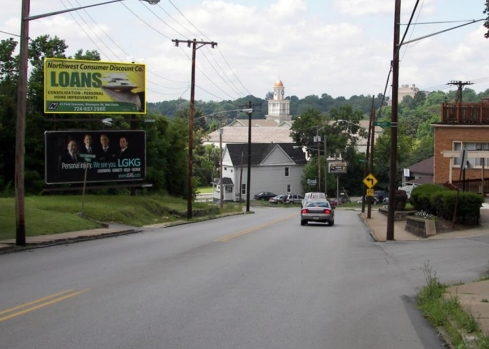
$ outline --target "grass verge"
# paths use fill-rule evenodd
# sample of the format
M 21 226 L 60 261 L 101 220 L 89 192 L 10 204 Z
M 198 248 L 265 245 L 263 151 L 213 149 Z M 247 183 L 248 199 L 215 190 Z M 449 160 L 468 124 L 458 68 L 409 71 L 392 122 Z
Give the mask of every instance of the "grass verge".
M 118 223 L 138 227 L 146 225 L 172 222 L 186 219 L 187 201 L 183 199 L 162 195 L 141 196 L 119 195 L 115 196 L 95 195 L 85 195 L 82 202 L 82 195 L 64 195 L 62 196 L 34 196 L 25 198 L 25 224 L 27 236 L 35 236 L 98 228 L 102 225 L 98 222 L 111 223 Z M 15 210 L 15 198 L 0 198 L 0 240 L 14 239 L 16 235 Z M 221 212 L 213 203 L 194 202 L 192 206 L 194 212 L 213 208 L 212 212 L 225 213 L 236 212 L 240 210 L 238 205 L 226 204 Z
M 418 306 L 422 314 L 432 325 L 438 329 L 445 340 L 448 343 L 454 348 L 461 349 L 489 349 L 489 337 L 481 332 L 480 328 L 477 321 L 472 315 L 465 312 L 456 297 L 447 297 L 447 285 L 441 284 L 438 279 L 435 272 L 432 271 L 429 265 L 425 265 L 424 270 L 426 285 L 419 291 L 418 298 Z

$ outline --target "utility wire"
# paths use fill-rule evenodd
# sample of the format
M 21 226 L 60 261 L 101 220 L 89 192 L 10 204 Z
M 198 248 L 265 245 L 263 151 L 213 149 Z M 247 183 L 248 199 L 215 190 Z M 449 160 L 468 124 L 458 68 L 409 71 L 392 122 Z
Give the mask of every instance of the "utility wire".
M 112 50 L 109 45 L 106 44 L 102 38 L 98 35 L 96 33 L 81 15 L 78 12 L 78 15 L 85 24 L 100 41 L 106 46 L 116 59 L 120 61 L 125 61 L 121 57 Z M 90 15 L 86 10 L 83 10 L 87 16 L 91 19 L 95 26 L 104 33 L 107 38 L 124 53 L 128 57 L 132 56 L 119 46 L 98 24 Z M 100 52 L 110 60 L 103 50 L 99 47 L 88 33 L 84 29 L 76 19 L 71 12 L 70 14 L 72 18 L 92 42 L 100 51 Z M 181 90 L 181 87 L 169 87 L 161 85 L 147 78 L 146 81 L 158 87 L 171 90 Z M 148 90 L 158 94 L 168 96 L 174 95 L 178 95 L 181 93 L 164 93 L 160 91 L 156 91 L 152 89 L 147 87 Z M 148 74 L 149 73 L 166 80 L 175 83 L 183 83 L 188 85 L 188 82 L 178 82 L 167 79 L 153 72 L 148 70 Z M 79 0 L 75 0 L 80 7 L 82 5 L 77 1 Z M 61 1 L 66 9 L 67 7 L 63 2 L 63 0 Z M 68 4 L 73 7 L 69 0 L 68 0 Z

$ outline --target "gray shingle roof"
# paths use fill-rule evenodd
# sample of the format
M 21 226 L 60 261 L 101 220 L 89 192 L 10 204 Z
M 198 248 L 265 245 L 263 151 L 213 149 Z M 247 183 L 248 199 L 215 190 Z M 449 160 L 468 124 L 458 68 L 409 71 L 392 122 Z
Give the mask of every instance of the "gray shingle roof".
M 270 153 L 276 146 L 281 147 L 284 151 L 296 164 L 301 165 L 308 164 L 305 155 L 301 147 L 294 149 L 295 143 L 251 143 L 251 166 L 258 166 Z M 247 164 L 248 154 L 248 143 L 232 144 L 227 143 L 227 146 L 232 162 L 235 166 L 241 164 L 241 154 L 243 154 L 244 163 Z

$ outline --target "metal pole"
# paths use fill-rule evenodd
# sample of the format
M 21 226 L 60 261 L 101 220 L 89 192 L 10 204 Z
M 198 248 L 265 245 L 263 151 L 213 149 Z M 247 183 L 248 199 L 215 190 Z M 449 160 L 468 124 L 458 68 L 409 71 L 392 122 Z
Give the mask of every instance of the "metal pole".
M 392 70 L 393 74 L 392 85 L 392 99 L 391 132 L 390 161 L 389 184 L 388 220 L 387 225 L 386 240 L 394 240 L 394 224 L 395 202 L 396 181 L 397 169 L 397 127 L 398 105 L 399 70 L 399 54 L 400 22 L 401 0 L 396 0 L 395 3 L 394 28 L 394 38 L 393 51 Z
M 188 182 L 187 205 L 187 219 L 192 219 L 192 200 L 193 198 L 192 193 L 193 189 L 192 185 L 193 173 L 193 124 L 195 104 L 195 72 L 196 50 L 196 39 L 194 39 L 192 43 L 192 58 L 191 81 L 191 97 L 190 101 L 189 124 L 188 163 Z
M 324 177 L 324 182 L 325 180 L 324 186 L 324 190 L 326 198 L 327 198 L 327 175 L 328 171 L 327 154 L 327 138 L 326 131 L 325 129 L 324 142 L 324 160 L 325 164 Z
M 223 191 L 223 182 L 222 184 L 223 178 L 223 161 L 222 142 L 222 138 L 223 130 L 221 127 L 219 130 L 220 151 L 220 208 L 222 211 L 223 207 L 223 202 L 224 198 Z
M 319 125 L 317 128 L 317 133 L 316 138 L 317 146 L 318 168 L 318 175 L 317 180 L 318 192 L 322 191 L 321 190 L 320 180 L 321 180 L 320 161 L 320 142 L 319 129 Z
M 248 160 L 247 177 L 247 185 L 246 198 L 247 196 L 246 212 L 250 212 L 250 193 L 251 187 L 250 189 L 251 181 L 251 131 L 252 115 L 252 111 L 248 111 L 248 117 L 249 115 L 248 122 L 249 120 L 248 127 L 248 157 L 247 162 Z M 253 107 L 252 106 L 251 100 L 249 103 L 249 108 Z
M 337 206 L 340 204 L 339 201 L 339 176 L 337 173 L 337 196 L 336 200 Z

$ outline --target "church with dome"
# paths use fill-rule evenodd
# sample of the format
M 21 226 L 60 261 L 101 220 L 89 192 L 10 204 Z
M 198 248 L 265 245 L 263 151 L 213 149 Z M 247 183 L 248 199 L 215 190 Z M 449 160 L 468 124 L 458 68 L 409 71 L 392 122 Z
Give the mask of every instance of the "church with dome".
M 268 100 L 268 115 L 266 115 L 266 121 L 274 121 L 278 124 L 291 121 L 290 108 L 290 101 L 285 98 L 285 92 L 283 82 L 279 79 L 274 83 L 273 99 Z

